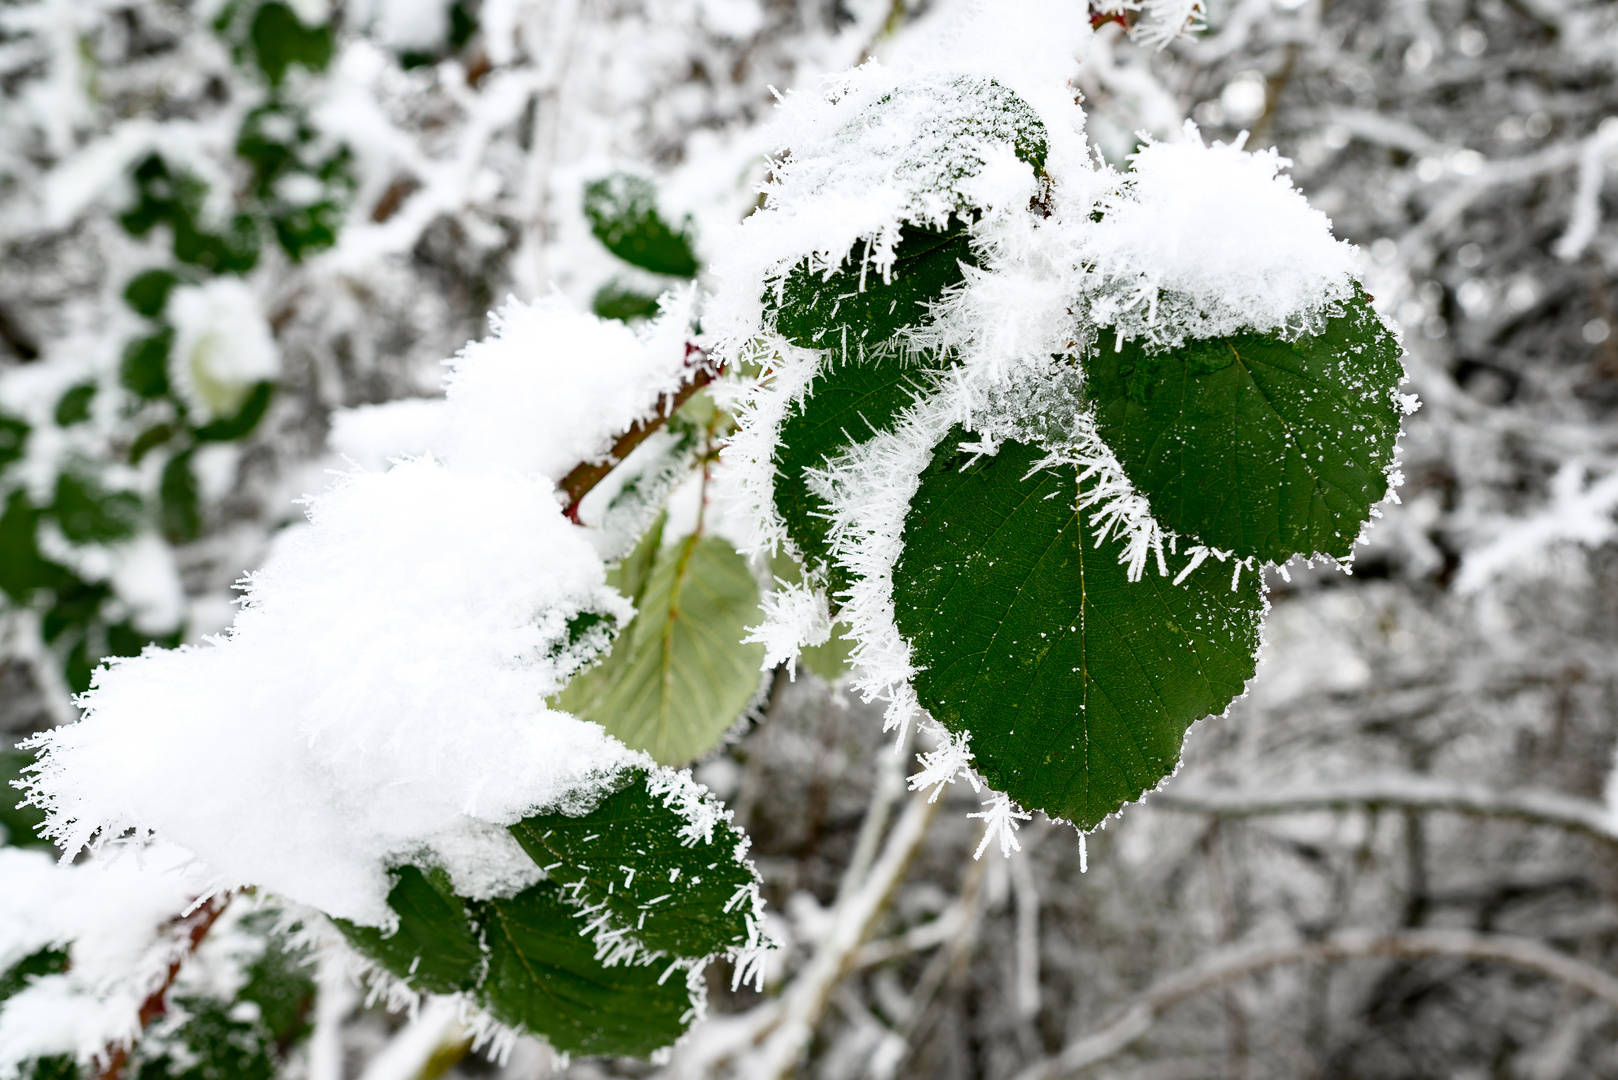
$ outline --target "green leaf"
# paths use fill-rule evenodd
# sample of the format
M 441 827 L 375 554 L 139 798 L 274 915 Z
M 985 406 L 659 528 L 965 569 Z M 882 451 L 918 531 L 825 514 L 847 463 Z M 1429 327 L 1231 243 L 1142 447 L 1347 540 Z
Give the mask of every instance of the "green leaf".
M 664 959 L 651 966 L 628 964 L 606 967 L 596 959 L 594 944 L 580 933 L 579 910 L 563 902 L 559 885 L 543 881 L 507 900 L 492 900 L 482 906 L 490 966 L 482 994 L 496 1018 L 544 1037 L 560 1052 L 575 1054 L 619 1054 L 643 1056 L 674 1042 L 684 1032 L 693 1011 L 683 972 L 670 970 L 671 962 Z
M 601 664 L 577 675 L 555 700 L 556 707 L 599 724 L 633 749 L 643 750 L 664 764 L 683 764 L 710 750 L 746 707 L 758 690 L 764 647 L 743 641 L 747 628 L 761 621 L 757 584 L 744 559 L 723 538 L 695 535 L 657 550 L 637 603 L 638 612 Z
M 976 457 L 957 448 L 966 433 L 958 426 L 938 447 L 906 517 L 904 551 L 893 572 L 896 621 L 922 669 L 913 682 L 921 703 L 952 732 L 969 734 L 976 767 L 990 783 L 1022 804 L 1088 829 L 1156 785 L 1177 763 L 1184 733 L 1193 721 L 1226 708 L 1253 673 L 1263 599 L 1258 575 L 1247 570 L 1237 591 L 1219 563 L 1201 566 L 1179 586 L 1149 570 L 1139 582 L 1129 582 L 1118 538 L 1098 542 L 1090 511 L 1074 510 L 1081 488 L 1073 465 L 1033 470 L 1045 453 L 1035 446 L 1006 441 L 994 457 Z
M 93 383 L 83 383 L 70 388 L 59 400 L 53 417 L 59 427 L 67 427 L 89 420 L 91 405 L 98 386 Z
M 124 298 L 131 308 L 141 315 L 155 319 L 160 315 L 174 286 L 181 280 L 170 270 L 154 268 L 142 272 L 131 279 L 124 291 Z
M 938 303 L 945 289 L 964 280 L 962 264 L 977 265 L 965 222 L 956 217 L 945 231 L 903 224 L 888 281 L 866 262 L 865 243 L 855 243 L 838 269 L 828 276 L 799 262 L 783 281 L 778 299 L 772 290 L 765 299 L 773 311 L 774 328 L 791 342 L 802 347 L 835 350 L 844 356 L 863 357 L 877 346 L 891 341 L 901 330 L 921 324 L 927 318 L 929 304 Z
M 28 603 L 39 589 L 49 589 L 61 592 L 82 584 L 70 571 L 44 558 L 38 550 L 37 530 L 42 511 L 32 505 L 25 491 L 15 489 L 7 497 L 4 512 L 0 514 L 0 589 L 13 601 L 20 604 Z
M 274 0 L 259 7 L 253 18 L 249 32 L 255 58 L 261 70 L 273 86 L 278 85 L 291 65 L 298 64 L 311 71 L 322 71 L 331 60 L 333 45 L 330 29 L 325 26 L 305 27 L 290 6 Z
M 0 842 L 16 847 L 50 847 L 52 842 L 39 836 L 38 830 L 45 823 L 45 813 L 36 806 L 17 806 L 24 794 L 11 784 L 22 777 L 24 768 L 33 763 L 35 755 L 28 751 L 6 747 L 0 749 L 0 831 Z M 0 992 L 0 1000 L 7 995 Z M 11 735 L 6 742 L 17 737 Z
M 743 834 L 722 819 L 715 822 L 711 838 L 685 838 L 690 819 L 666 805 L 670 796 L 653 794 L 644 770 L 629 774 L 627 783 L 586 815 L 573 817 L 558 813 L 531 816 L 509 828 L 514 837 L 551 878 L 588 907 L 604 906 L 616 923 L 647 949 L 690 959 L 745 945 L 750 938 L 751 892 L 759 879 L 740 853 L 745 850 Z M 721 810 L 705 796 L 711 812 L 717 817 Z
M 615 280 L 603 286 L 597 291 L 592 301 L 592 310 L 598 316 L 627 322 L 654 318 L 659 312 L 658 297 L 649 293 L 638 290 L 619 281 Z
M 872 362 L 839 359 L 834 355 L 827 357 L 802 406 L 788 415 L 780 429 L 775 459 L 774 505 L 784 521 L 790 539 L 811 570 L 824 575 L 833 596 L 845 592 L 852 581 L 831 557 L 828 507 L 809 487 L 807 471 L 821 468 L 834 456 L 893 426 L 899 414 L 925 392 L 931 380 L 926 372 L 893 358 Z
M 1403 374 L 1400 347 L 1361 292 L 1342 314 L 1328 320 L 1322 332 L 1290 341 L 1256 333 L 1195 342 L 1155 356 L 1138 340 L 1115 350 L 1104 340 L 1086 361 L 1088 387 L 1102 435 L 1164 526 L 1240 556 L 1281 564 L 1296 554 L 1347 557 L 1373 504 L 1384 497 L 1401 415 L 1393 396 Z
M 463 900 L 455 894 L 446 874 L 439 870 L 425 872 L 408 864 L 395 870 L 396 881 L 386 901 L 399 918 L 397 929 L 390 935 L 377 928 L 360 926 L 339 918 L 334 921 L 354 947 L 418 989 L 442 994 L 475 988 L 481 981 L 485 961 L 475 926 Z
M 65 471 L 58 478 L 51 511 L 67 539 L 75 543 L 111 542 L 127 538 L 133 534 L 138 524 L 141 511 L 141 500 L 137 494 L 126 491 L 110 492 L 102 488 L 95 478 Z
M 267 411 L 275 390 L 275 383 L 261 380 L 254 385 L 235 414 L 209 423 L 193 430 L 193 435 L 200 441 L 233 441 L 244 437 L 254 430 Z
M 695 277 L 699 269 L 688 233 L 689 222 L 677 233 L 659 215 L 654 185 L 643 178 L 620 172 L 590 183 L 585 188 L 583 209 L 595 236 L 615 255 L 633 265 L 654 273 L 684 278 Z
M 30 427 L 26 422 L 18 418 L 0 414 L 0 471 L 23 456 Z
M 190 466 L 192 451 L 188 449 L 176 455 L 166 463 L 160 477 L 159 490 L 160 507 L 159 512 L 162 531 L 170 543 L 183 543 L 198 538 L 203 528 L 200 487 Z
M 169 354 L 173 343 L 174 329 L 165 325 L 155 334 L 130 342 L 125 349 L 120 370 L 120 380 L 126 388 L 141 397 L 152 398 L 166 394 L 169 389 L 167 370 Z
M 67 969 L 69 958 L 67 951 L 51 947 L 46 947 L 28 955 L 0 973 L 0 1003 L 24 989 L 36 979 L 48 975 L 61 973 Z

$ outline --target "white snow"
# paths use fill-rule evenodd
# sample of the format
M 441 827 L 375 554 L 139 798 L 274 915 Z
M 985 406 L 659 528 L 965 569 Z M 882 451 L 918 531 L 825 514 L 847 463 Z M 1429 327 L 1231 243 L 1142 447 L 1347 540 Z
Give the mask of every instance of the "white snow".
M 207 887 L 197 869 L 187 867 L 187 853 L 170 845 L 153 845 L 138 854 L 127 850 L 110 859 L 94 859 L 72 866 L 59 866 L 47 852 L 0 847 L 0 972 L 46 947 L 68 952 L 70 963 L 65 972 L 36 977 L 0 1008 L 0 1080 L 13 1080 L 21 1064 L 38 1057 L 65 1054 L 86 1062 L 112 1044 L 127 1041 L 140 1031 L 139 1006 L 164 980 L 169 963 L 185 946 L 171 924 Z
M 187 285 L 174 288 L 165 310 L 176 331 L 170 361 L 170 380 L 201 422 L 236 414 L 256 382 L 275 379 L 280 371 L 280 356 L 253 291 L 238 278 L 223 275 L 199 285 Z

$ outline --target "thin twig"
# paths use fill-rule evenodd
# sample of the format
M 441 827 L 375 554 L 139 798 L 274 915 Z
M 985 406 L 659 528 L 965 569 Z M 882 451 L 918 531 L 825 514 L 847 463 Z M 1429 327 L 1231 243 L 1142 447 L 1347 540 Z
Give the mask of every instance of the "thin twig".
M 1603 805 L 1587 800 L 1550 792 L 1502 792 L 1484 786 L 1419 775 L 1398 775 L 1337 784 L 1321 784 L 1305 789 L 1261 791 L 1234 789 L 1187 788 L 1166 790 L 1155 795 L 1151 804 L 1160 808 L 1233 817 L 1261 816 L 1358 807 L 1444 810 L 1477 816 L 1503 818 L 1566 829 L 1611 845 L 1618 845 L 1618 836 Z
M 634 424 L 618 438 L 605 458 L 599 461 L 581 463 L 563 478 L 558 488 L 568 499 L 565 514 L 577 524 L 580 504 L 585 496 L 646 438 L 665 424 L 668 418 L 698 390 L 709 384 L 717 374 L 717 368 L 710 364 L 707 351 L 689 342 L 686 346 L 686 362 L 691 373 L 687 382 L 676 390 L 662 396 L 654 413 Z
M 170 961 L 163 982 L 143 1001 L 138 1014 L 139 1030 L 143 1031 L 154 1020 L 166 1012 L 166 997 L 176 980 L 184 962 L 198 947 L 230 902 L 230 893 L 209 898 L 189 914 L 175 919 L 171 925 L 176 929 L 185 928 L 183 946 Z M 130 1046 L 118 1045 L 107 1048 L 106 1062 L 98 1074 L 98 1080 L 120 1080 L 127 1064 Z
M 1054 1080 L 1117 1055 L 1143 1036 L 1169 1008 L 1191 997 L 1261 971 L 1289 964 L 1371 958 L 1403 958 L 1449 957 L 1505 964 L 1568 984 L 1618 1010 L 1618 978 L 1531 939 L 1463 931 L 1417 930 L 1386 934 L 1367 931 L 1346 931 L 1318 941 L 1240 946 L 1217 951 L 1188 968 L 1159 981 L 1106 1027 L 1068 1045 L 1058 1056 L 1037 1063 L 1017 1075 L 1016 1080 Z

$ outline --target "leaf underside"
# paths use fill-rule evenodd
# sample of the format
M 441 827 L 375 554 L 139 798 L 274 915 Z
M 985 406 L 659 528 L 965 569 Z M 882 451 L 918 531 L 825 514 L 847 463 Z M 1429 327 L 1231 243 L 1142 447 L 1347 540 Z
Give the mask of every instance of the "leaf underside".
M 601 664 L 576 676 L 555 700 L 556 707 L 599 724 L 631 748 L 647 752 L 664 764 L 681 765 L 706 753 L 735 722 L 757 692 L 764 647 L 743 641 L 749 627 L 761 621 L 757 583 L 743 558 L 722 538 L 695 535 L 650 552 L 637 548 L 622 567 L 638 612 Z
M 1403 374 L 1399 346 L 1361 293 L 1340 316 L 1328 320 L 1322 333 L 1288 341 L 1259 333 L 1192 342 L 1179 349 L 1151 356 L 1139 340 L 1115 350 L 1104 340 L 1086 361 L 1089 393 L 1102 435 L 1164 526 L 1210 546 L 1280 564 L 1297 554 L 1347 557 L 1373 504 L 1384 497 L 1401 415 L 1392 397 Z
M 679 837 L 689 820 L 649 790 L 647 772 L 635 770 L 621 787 L 581 817 L 556 813 L 533 815 L 510 827 L 515 838 L 547 873 L 547 879 L 511 897 L 480 901 L 457 896 L 442 870 L 400 866 L 387 900 L 399 923 L 392 933 L 335 920 L 353 947 L 416 989 L 440 993 L 467 992 L 503 1022 L 543 1037 L 563 1053 L 645 1055 L 678 1039 L 695 1013 L 684 970 L 670 970 L 679 961 L 695 963 L 750 940 L 755 875 L 745 856 L 739 832 L 722 820 L 715 823 L 711 841 L 700 837 L 687 844 Z M 597 934 L 582 933 L 604 921 L 610 939 L 638 945 L 637 959 L 608 965 L 597 956 Z
M 1179 585 L 1149 569 L 1139 582 L 1129 583 L 1118 538 L 1097 543 L 1089 512 L 1073 509 L 1081 488 L 1073 465 L 1032 470 L 1045 453 L 1035 446 L 1006 441 L 994 457 L 975 457 L 957 449 L 967 433 L 958 426 L 937 448 L 905 520 L 906 547 L 893 572 L 896 623 L 914 650 L 918 699 L 949 730 L 970 735 L 976 768 L 994 786 L 1022 804 L 1088 829 L 1155 786 L 1176 767 L 1185 730 L 1198 718 L 1224 710 L 1254 671 L 1263 594 L 1257 574 L 1246 572 L 1233 592 L 1231 575 L 1216 562 L 1202 566 Z

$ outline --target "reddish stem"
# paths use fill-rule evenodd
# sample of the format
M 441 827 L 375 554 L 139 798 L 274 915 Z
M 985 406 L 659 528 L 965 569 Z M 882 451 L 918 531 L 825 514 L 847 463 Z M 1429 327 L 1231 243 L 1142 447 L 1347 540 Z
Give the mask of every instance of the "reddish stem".
M 680 407 L 698 390 L 710 383 L 719 370 L 709 363 L 707 351 L 694 344 L 686 343 L 686 363 L 691 373 L 687 382 L 674 391 L 662 396 L 653 415 L 638 421 L 619 437 L 605 458 L 598 462 L 581 463 L 562 479 L 559 488 L 568 500 L 565 511 L 567 518 L 579 524 L 579 508 L 583 498 L 647 437 L 665 424 L 669 416 Z
M 139 1024 L 142 1031 L 154 1020 L 166 1012 L 166 996 L 176 980 L 185 960 L 195 951 L 229 903 L 230 894 L 211 897 L 188 915 L 176 918 L 171 925 L 185 928 L 184 948 L 171 960 L 162 984 L 145 999 L 139 1010 Z M 120 1080 L 127 1064 L 130 1048 L 126 1046 L 109 1047 L 105 1064 L 98 1074 L 98 1080 Z

